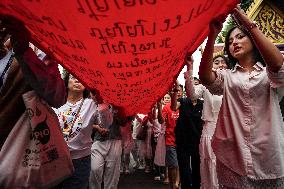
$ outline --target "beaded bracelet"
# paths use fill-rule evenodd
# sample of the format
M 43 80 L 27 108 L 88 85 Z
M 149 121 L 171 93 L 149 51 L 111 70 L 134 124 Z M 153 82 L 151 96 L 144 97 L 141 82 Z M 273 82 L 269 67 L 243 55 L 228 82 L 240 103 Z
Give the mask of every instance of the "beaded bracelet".
M 250 24 L 246 27 L 250 30 L 257 27 L 257 25 L 255 21 L 254 21 L 250 23 Z

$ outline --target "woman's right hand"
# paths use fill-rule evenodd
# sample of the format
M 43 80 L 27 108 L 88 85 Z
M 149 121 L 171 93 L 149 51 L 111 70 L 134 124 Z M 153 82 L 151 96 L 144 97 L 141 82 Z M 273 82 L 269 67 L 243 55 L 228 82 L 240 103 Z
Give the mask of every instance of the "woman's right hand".
M 252 22 L 248 17 L 246 13 L 245 14 L 244 10 L 241 9 L 240 5 L 237 5 L 235 9 L 234 7 L 232 14 L 233 12 L 234 17 L 235 15 L 236 17 L 240 23 L 241 24 L 247 28 L 249 28 L 249 26 L 250 26 Z
M 212 19 L 209 25 L 209 31 L 210 31 L 209 35 L 211 35 L 216 38 L 221 31 L 223 26 L 223 19 L 219 18 L 216 18 Z
M 96 130 L 100 133 L 99 134 L 103 136 L 107 136 L 109 132 L 108 129 L 101 127 L 100 127 Z
M 194 61 L 192 55 L 187 55 L 185 59 L 186 64 L 187 66 L 187 70 L 190 71 L 191 70 L 192 72 L 193 68 L 193 63 Z

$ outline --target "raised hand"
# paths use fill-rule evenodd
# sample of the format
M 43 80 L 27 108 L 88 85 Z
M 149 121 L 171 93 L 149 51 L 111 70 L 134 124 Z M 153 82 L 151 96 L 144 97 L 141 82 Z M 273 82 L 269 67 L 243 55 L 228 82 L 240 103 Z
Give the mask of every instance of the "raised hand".
M 187 69 L 188 71 L 193 70 L 193 63 L 194 61 L 192 55 L 190 55 L 188 54 L 185 59 L 186 65 L 187 65 Z
M 232 17 L 236 17 L 236 18 L 240 23 L 241 24 L 247 28 L 252 24 L 252 22 L 248 17 L 245 12 L 241 9 L 240 5 L 237 5 L 237 7 L 233 9 L 232 15 L 234 16 Z
M 178 80 L 176 80 L 175 85 L 176 88 L 178 88 L 180 84 Z
M 157 101 L 157 108 L 161 108 L 162 106 L 162 100 L 163 99 Z
M 109 134 L 109 130 L 105 128 L 101 127 L 98 127 L 97 130 L 102 136 L 107 136 Z
M 29 43 L 31 38 L 31 34 L 30 33 L 24 25 L 23 22 L 22 22 L 14 17 L 5 15 L 0 15 L 1 25 L 7 29 L 7 33 L 11 35 L 11 42 L 13 49 L 13 51 L 17 54 L 23 54 L 29 47 Z
M 214 36 L 212 37 L 215 37 L 216 38 L 221 31 L 223 26 L 223 22 L 221 21 L 219 20 L 221 19 L 216 18 L 214 19 L 212 19 L 209 25 L 210 34 Z

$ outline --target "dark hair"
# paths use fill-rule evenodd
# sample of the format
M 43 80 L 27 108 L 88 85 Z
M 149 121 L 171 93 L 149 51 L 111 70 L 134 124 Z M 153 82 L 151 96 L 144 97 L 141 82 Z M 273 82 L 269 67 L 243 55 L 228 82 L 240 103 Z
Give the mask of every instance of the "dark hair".
M 8 36 L 9 36 L 6 28 L 2 27 L 1 29 L 0 27 L 0 42 L 3 43 L 0 45 L 4 45 L 3 44 L 8 38 Z M 1 19 L 0 21 L 1 23 Z
M 226 66 L 227 64 L 228 69 L 231 69 L 232 67 L 228 59 L 229 58 L 227 58 L 223 55 L 217 55 L 213 57 L 213 63 L 215 60 L 216 59 L 220 57 L 224 59 Z
M 95 95 L 95 97 L 97 104 L 99 104 L 103 103 L 103 100 L 101 96 L 99 91 L 97 90 L 90 90 L 90 92 L 94 97 Z
M 171 91 L 168 91 L 163 97 L 163 99 L 165 95 L 171 95 Z
M 70 74 L 66 69 L 64 72 L 63 78 L 65 86 L 67 97 L 68 95 L 68 86 L 70 75 Z M 88 89 L 85 88 L 83 92 L 83 98 L 88 98 L 89 97 L 89 93 L 90 93 Z
M 127 121 L 133 121 L 135 117 L 136 116 L 131 115 L 133 116 L 128 116 L 126 117 Z
M 249 37 L 253 46 L 254 53 L 255 59 L 256 62 L 260 62 L 264 67 L 265 65 L 265 63 L 261 55 L 261 54 L 255 44 L 253 39 L 250 34 L 247 30 L 248 29 L 242 28 L 244 27 L 240 27 L 234 26 L 236 27 L 232 27 L 228 32 L 225 38 L 225 45 L 224 54 L 226 54 L 228 55 L 229 63 L 234 67 L 238 61 L 237 59 L 232 56 L 229 50 L 229 40 L 231 32 L 237 28 L 241 30 L 245 35 Z
M 180 86 L 183 91 L 183 85 L 181 84 L 179 84 L 179 88 Z

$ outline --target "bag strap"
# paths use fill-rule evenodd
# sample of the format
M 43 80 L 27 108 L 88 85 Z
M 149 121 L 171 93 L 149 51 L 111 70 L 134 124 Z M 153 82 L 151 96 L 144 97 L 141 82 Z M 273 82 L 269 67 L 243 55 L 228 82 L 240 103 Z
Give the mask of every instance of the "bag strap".
M 73 127 L 77 119 L 80 112 L 82 106 L 85 99 L 84 97 L 82 101 L 83 102 L 81 102 L 76 114 L 74 119 L 73 119 L 69 134 L 69 137 L 71 135 Z
M 3 79 L 4 81 L 4 77 L 6 73 L 11 65 L 13 61 L 14 54 L 12 54 L 9 59 L 8 62 L 5 67 L 4 70 L 1 75 L 0 80 L 0 88 L 2 88 L 2 86 L 4 83 Z

